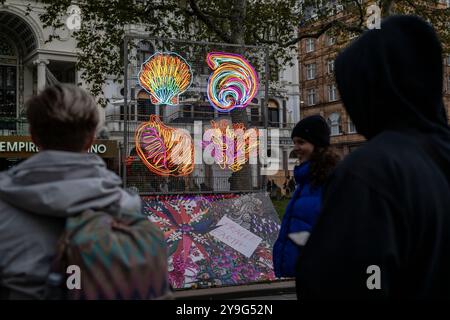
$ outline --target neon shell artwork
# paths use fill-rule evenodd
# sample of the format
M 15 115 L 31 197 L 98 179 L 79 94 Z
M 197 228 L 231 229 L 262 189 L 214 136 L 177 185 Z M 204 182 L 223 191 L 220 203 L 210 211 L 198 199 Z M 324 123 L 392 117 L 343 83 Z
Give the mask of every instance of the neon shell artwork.
M 182 57 L 175 53 L 171 52 L 167 52 L 163 53 L 157 52 L 149 58 L 146 62 L 141 65 L 141 69 L 139 73 L 139 83 L 151 96 L 151 102 L 156 105 L 162 104 L 177 105 L 179 101 L 179 95 L 186 91 L 191 84 L 193 76 L 190 65 Z
M 210 141 L 203 141 L 203 145 L 205 149 L 208 148 L 214 158 L 215 162 L 222 170 L 227 168 L 235 172 L 241 170 L 243 166 L 249 160 L 250 152 L 256 152 L 258 145 L 259 130 L 254 129 L 245 130 L 244 124 L 240 123 L 229 125 L 226 120 L 220 120 L 219 122 L 211 121 L 210 136 L 205 139 Z
M 208 65 L 213 71 L 209 78 L 208 82 L 207 93 L 208 99 L 214 108 L 221 112 L 229 112 L 236 108 L 245 108 L 257 94 L 259 81 L 256 71 L 245 58 L 237 54 L 218 52 L 209 52 L 206 59 Z
M 161 122 L 160 118 L 155 115 L 151 115 L 149 121 L 141 124 L 137 129 L 135 135 L 135 142 L 137 154 L 150 171 L 158 175 L 165 176 L 184 176 L 190 174 L 194 168 L 194 147 L 191 136 L 185 131 L 167 126 Z

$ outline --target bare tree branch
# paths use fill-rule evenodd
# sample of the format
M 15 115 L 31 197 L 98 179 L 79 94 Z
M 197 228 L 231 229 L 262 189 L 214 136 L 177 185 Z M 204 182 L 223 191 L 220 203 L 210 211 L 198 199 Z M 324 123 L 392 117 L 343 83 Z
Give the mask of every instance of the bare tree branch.
M 325 24 L 316 32 L 312 33 L 306 33 L 302 34 L 295 38 L 291 40 L 286 42 L 282 42 L 274 40 L 266 40 L 261 38 L 258 34 L 254 33 L 255 39 L 261 43 L 270 44 L 276 44 L 282 47 L 288 47 L 297 43 L 303 39 L 308 38 L 318 38 L 330 29 L 334 27 L 338 27 L 343 30 L 350 32 L 361 33 L 365 30 L 364 26 L 365 16 L 364 11 L 362 6 L 358 0 L 350 0 L 349 3 L 357 6 L 359 14 L 358 25 L 349 25 L 338 19 L 336 19 Z
M 419 9 L 418 6 L 413 2 L 415 1 L 411 1 L 407 0 L 406 1 L 414 10 L 419 11 L 417 10 L 422 10 L 422 8 Z
M 189 0 L 189 3 L 192 10 L 193 14 L 201 20 L 209 29 L 215 33 L 224 41 L 228 43 L 231 43 L 232 41 L 231 37 L 220 29 L 213 21 L 213 20 L 201 11 L 198 6 L 195 0 Z
M 174 8 L 174 5 L 159 5 L 147 4 L 144 10 L 142 11 L 146 14 L 150 13 L 151 11 L 162 10 L 170 10 Z
M 295 38 L 291 40 L 286 42 L 282 42 L 273 40 L 265 40 L 260 37 L 255 32 L 254 36 L 260 43 L 271 44 L 276 44 L 282 47 L 288 47 L 297 43 L 303 39 L 308 38 L 318 38 L 327 31 L 333 27 L 337 26 L 350 32 L 362 33 L 365 30 L 360 26 L 348 25 L 339 20 L 334 20 L 327 23 L 321 27 L 318 31 L 314 33 L 310 33 L 302 34 Z
M 218 12 L 212 12 L 208 11 L 207 13 L 205 10 L 204 14 L 208 16 L 220 19 L 231 19 L 232 17 L 232 15 L 228 14 L 226 14 Z
M 365 17 L 362 5 L 359 0 L 353 0 L 353 2 L 357 5 L 359 13 L 359 27 L 362 29 L 364 23 Z

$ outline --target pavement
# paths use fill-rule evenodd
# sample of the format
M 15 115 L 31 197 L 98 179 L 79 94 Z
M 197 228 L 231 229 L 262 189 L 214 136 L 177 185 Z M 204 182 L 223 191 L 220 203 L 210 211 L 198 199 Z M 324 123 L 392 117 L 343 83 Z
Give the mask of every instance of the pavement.
M 272 295 L 264 296 L 260 296 L 247 298 L 231 299 L 234 300 L 259 300 L 263 301 L 278 300 L 297 300 L 297 296 L 296 293 L 287 294 L 286 292 L 286 294 Z
M 179 290 L 175 291 L 174 296 L 175 300 L 297 300 L 295 290 L 295 280 L 283 280 L 267 283 L 262 283 L 234 286 L 212 288 Z

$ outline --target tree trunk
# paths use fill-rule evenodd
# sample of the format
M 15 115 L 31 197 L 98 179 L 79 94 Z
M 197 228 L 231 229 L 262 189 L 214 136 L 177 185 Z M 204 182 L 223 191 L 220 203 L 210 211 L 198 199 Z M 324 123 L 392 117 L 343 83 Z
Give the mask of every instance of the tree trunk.
M 246 14 L 246 0 L 232 0 L 232 9 L 233 15 L 231 19 L 231 41 L 235 44 L 245 45 L 245 32 L 244 28 L 245 26 L 244 22 Z M 230 189 L 234 191 L 245 190 L 251 190 L 252 188 L 251 169 L 248 163 L 243 165 L 242 169 L 232 174 L 230 184 Z M 230 113 L 232 123 L 243 123 L 248 130 L 248 116 L 245 108 L 242 109 L 235 109 Z M 244 54 L 244 47 L 237 47 L 234 51 L 239 54 Z

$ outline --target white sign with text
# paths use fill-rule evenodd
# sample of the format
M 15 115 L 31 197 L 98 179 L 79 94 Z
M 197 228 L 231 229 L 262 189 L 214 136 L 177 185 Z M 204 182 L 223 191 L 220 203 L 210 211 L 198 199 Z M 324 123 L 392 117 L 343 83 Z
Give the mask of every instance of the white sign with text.
M 253 254 L 259 244 L 263 239 L 249 231 L 233 221 L 226 216 L 224 216 L 217 224 L 219 227 L 210 232 L 210 234 L 219 240 L 225 243 L 241 253 L 248 258 Z

